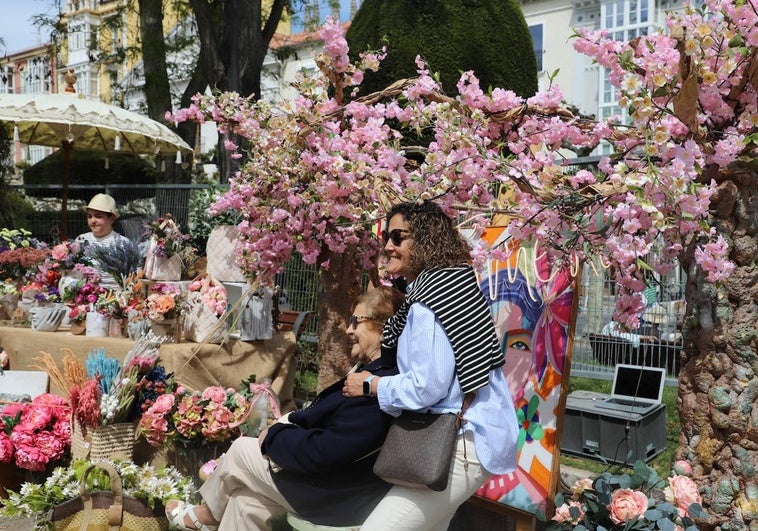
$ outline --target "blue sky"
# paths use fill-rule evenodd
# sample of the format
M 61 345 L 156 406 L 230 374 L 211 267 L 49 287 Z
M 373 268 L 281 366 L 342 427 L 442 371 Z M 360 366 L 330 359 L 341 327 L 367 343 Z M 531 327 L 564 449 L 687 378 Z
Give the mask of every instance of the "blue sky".
M 5 46 L 0 48 L 0 54 L 19 51 L 48 40 L 46 35 L 40 36 L 37 28 L 31 24 L 30 18 L 34 15 L 53 12 L 54 0 L 0 0 L 0 36 L 5 42 Z

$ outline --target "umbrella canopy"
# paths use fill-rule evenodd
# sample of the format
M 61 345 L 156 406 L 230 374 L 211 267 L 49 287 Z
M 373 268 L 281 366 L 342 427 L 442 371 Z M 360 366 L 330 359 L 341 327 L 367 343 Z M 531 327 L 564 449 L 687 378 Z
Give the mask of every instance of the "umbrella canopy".
M 1 94 L 0 99 L 0 121 L 14 127 L 14 139 L 28 144 L 58 147 L 64 150 L 62 209 L 62 231 L 65 231 L 65 221 L 68 193 L 70 151 L 130 152 L 137 154 L 172 155 L 180 152 L 191 153 L 191 147 L 166 126 L 147 117 L 115 106 L 87 99 L 75 94 Z

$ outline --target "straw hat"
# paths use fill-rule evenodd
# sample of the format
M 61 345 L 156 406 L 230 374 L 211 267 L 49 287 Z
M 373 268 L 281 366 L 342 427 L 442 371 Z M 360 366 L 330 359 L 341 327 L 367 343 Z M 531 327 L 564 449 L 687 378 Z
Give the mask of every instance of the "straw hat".
M 112 214 L 117 218 L 120 216 L 116 208 L 116 202 L 113 197 L 103 193 L 99 193 L 92 198 L 88 205 L 82 208 L 85 212 L 90 209 Z

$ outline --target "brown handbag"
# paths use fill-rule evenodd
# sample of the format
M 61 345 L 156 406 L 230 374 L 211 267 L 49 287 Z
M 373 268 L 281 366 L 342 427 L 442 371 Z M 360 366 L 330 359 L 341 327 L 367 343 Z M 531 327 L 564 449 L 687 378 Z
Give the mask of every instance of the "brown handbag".
M 444 491 L 447 487 L 449 474 L 455 451 L 457 433 L 463 420 L 463 415 L 473 401 L 475 393 L 466 393 L 460 413 L 444 413 L 440 414 L 408 411 L 403 411 L 400 416 L 394 419 L 373 468 L 374 473 L 388 483 L 412 487 L 425 487 L 435 491 Z

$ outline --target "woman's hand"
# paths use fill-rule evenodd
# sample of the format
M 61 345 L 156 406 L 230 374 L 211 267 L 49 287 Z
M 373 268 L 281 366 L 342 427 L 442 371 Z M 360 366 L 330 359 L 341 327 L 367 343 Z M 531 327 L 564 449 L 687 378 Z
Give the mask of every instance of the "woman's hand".
M 372 374 L 367 371 L 360 371 L 362 372 L 352 373 L 347 375 L 345 383 L 343 387 L 343 395 L 347 397 L 356 397 L 363 396 L 363 382 Z

